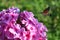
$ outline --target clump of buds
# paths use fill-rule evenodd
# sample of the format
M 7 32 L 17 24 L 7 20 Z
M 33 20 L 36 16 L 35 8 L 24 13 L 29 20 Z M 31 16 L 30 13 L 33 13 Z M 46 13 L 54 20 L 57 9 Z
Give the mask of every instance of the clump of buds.
M 47 37 L 46 32 L 48 31 L 46 27 L 45 28 L 45 24 L 44 26 L 43 23 L 38 22 L 38 21 L 35 17 L 34 19 L 34 14 L 31 12 L 26 11 L 20 12 L 21 11 L 17 8 L 15 7 L 11 7 L 13 8 L 10 8 L 6 10 L 1 11 L 0 14 L 0 40 L 47 40 Z

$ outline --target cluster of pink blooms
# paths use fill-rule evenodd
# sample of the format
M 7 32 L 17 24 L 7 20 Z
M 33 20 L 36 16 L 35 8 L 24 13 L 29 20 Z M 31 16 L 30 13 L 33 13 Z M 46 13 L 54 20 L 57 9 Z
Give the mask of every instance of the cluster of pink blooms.
M 13 8 L 10 8 L 6 10 L 4 10 L 0 12 L 0 40 L 47 40 L 47 37 L 46 32 L 48 31 L 46 27 L 44 27 L 46 26 L 42 24 L 44 23 L 38 22 L 38 21 L 35 17 L 34 19 L 34 14 L 31 12 L 26 11 L 20 12 L 21 11 L 17 8 L 15 7 L 11 7 Z

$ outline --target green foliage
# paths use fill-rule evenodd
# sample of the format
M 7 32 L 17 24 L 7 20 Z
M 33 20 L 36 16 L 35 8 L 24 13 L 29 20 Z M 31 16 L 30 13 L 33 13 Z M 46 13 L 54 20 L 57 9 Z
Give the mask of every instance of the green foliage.
M 46 25 L 48 29 L 48 34 L 47 32 L 48 36 L 47 34 L 48 38 L 48 40 L 59 40 L 60 38 L 60 0 L 0 0 L 0 10 L 5 9 L 9 7 L 15 6 L 21 9 L 21 11 L 25 10 L 32 11 L 37 19 L 41 22 L 42 22 Z M 51 16 L 45 16 L 40 13 L 47 7 L 50 6 L 51 10 L 50 8 L 49 14 L 51 14 Z

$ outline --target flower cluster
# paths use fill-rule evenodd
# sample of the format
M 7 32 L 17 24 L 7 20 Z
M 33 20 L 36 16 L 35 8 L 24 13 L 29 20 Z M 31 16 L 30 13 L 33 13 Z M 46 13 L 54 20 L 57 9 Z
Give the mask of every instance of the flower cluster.
M 38 22 L 38 21 L 35 17 L 34 19 L 34 14 L 31 12 L 26 11 L 20 12 L 21 11 L 17 8 L 13 7 L 11 8 L 10 8 L 6 10 L 1 11 L 0 14 L 0 40 L 47 40 L 47 37 L 46 32 L 48 31 L 46 27 L 44 27 L 46 26 L 42 24 L 44 23 Z

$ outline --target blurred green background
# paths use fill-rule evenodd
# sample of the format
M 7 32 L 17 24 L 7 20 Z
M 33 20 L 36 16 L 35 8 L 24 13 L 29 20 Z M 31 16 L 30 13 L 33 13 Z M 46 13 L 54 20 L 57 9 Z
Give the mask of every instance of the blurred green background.
M 33 12 L 35 16 L 38 20 L 39 22 L 43 22 L 46 26 L 48 28 L 47 37 L 48 35 L 48 40 L 60 40 L 60 0 L 0 0 L 0 12 L 2 9 L 6 9 L 13 6 L 17 7 L 21 9 L 21 11 L 26 10 Z M 45 16 L 40 13 L 44 10 L 44 9 L 48 7 L 49 5 L 50 9 L 49 14 L 51 14 L 51 16 Z

